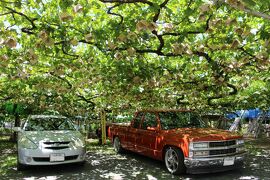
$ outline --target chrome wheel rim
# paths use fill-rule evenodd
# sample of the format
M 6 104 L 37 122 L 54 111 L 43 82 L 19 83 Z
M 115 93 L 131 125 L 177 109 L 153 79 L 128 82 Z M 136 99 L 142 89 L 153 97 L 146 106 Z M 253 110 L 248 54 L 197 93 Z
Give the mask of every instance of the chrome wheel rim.
M 165 156 L 165 160 L 166 166 L 169 172 L 173 173 L 177 171 L 178 167 L 178 157 L 177 153 L 174 149 L 170 148 L 166 151 Z
M 120 148 L 120 142 L 118 137 L 117 136 L 114 140 L 114 148 L 116 152 L 118 152 Z

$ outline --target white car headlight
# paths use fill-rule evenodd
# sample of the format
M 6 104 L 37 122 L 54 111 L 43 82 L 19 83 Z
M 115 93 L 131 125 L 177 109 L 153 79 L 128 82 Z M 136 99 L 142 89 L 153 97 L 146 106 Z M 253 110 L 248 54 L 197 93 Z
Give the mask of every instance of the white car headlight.
M 85 144 L 84 140 L 78 138 L 78 139 L 72 141 L 74 142 L 72 142 L 75 147 L 85 147 Z
M 194 142 L 193 144 L 193 148 L 208 148 L 208 143 L 206 142 Z
M 35 143 L 28 138 L 27 137 L 23 137 L 18 141 L 18 145 L 23 148 L 30 149 L 37 149 L 38 147 Z

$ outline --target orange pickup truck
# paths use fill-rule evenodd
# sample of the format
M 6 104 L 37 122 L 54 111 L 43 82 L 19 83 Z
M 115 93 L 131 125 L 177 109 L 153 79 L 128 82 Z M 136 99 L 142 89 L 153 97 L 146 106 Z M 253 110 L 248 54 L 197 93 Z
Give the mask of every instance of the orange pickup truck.
M 216 172 L 229 170 L 241 167 L 243 164 L 245 152 L 243 136 L 224 130 L 209 128 L 208 129 L 198 114 L 192 111 L 184 110 L 143 110 L 135 113 L 133 120 L 129 123 L 125 124 L 111 124 L 108 130 L 108 135 L 113 145 L 116 152 L 120 153 L 124 150 L 128 150 L 159 160 L 164 161 L 167 169 L 171 174 L 191 173 L 195 174 L 202 173 Z

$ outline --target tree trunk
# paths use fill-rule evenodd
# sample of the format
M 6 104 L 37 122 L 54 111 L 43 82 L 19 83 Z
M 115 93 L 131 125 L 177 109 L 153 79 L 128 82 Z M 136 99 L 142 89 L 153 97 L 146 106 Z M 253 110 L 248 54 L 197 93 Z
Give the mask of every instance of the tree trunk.
M 14 127 L 19 127 L 20 125 L 20 118 L 18 112 L 16 110 L 18 106 L 17 104 L 14 104 L 13 108 L 13 112 L 15 119 Z M 17 132 L 13 132 L 13 136 L 11 137 L 11 141 L 16 142 L 17 140 Z

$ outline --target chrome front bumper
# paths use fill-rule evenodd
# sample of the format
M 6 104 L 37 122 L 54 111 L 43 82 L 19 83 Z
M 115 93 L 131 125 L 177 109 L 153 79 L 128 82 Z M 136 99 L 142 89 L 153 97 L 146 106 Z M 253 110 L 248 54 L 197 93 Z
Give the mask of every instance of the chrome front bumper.
M 35 149 L 26 149 L 22 148 L 18 149 L 18 159 L 19 163 L 26 165 L 53 165 L 71 163 L 83 162 L 85 159 L 86 151 L 87 150 L 83 147 L 79 148 L 70 148 L 59 150 L 47 150 L 39 148 Z M 64 161 L 57 161 L 51 162 L 50 159 L 50 155 L 53 154 L 64 154 L 65 158 L 64 157 Z
M 224 159 L 228 156 L 224 157 L 203 158 L 185 158 L 184 163 L 187 169 L 187 173 L 195 174 L 204 173 L 220 172 L 223 171 L 231 170 L 242 167 L 245 157 L 245 153 L 240 153 L 242 154 L 237 154 L 229 157 L 235 158 L 233 164 L 229 165 L 224 164 Z

